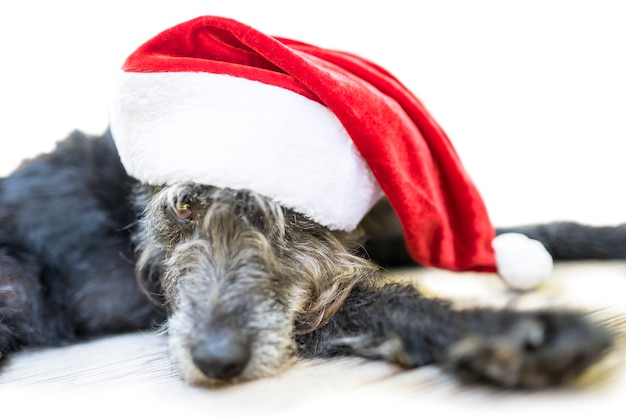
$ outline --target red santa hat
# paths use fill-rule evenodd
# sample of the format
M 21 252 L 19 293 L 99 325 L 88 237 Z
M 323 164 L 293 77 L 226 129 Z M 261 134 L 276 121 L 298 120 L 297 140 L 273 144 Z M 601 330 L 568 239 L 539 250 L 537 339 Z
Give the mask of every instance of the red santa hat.
M 480 195 L 465 171 L 449 139 L 421 102 L 387 70 L 354 54 L 321 48 L 289 39 L 269 36 L 235 20 L 206 15 L 169 28 L 144 44 L 127 58 L 111 109 L 111 130 L 127 173 L 144 182 L 157 185 L 188 181 L 237 189 L 249 189 L 261 193 L 331 229 L 352 230 L 382 195 L 386 195 L 401 221 L 410 254 L 419 264 L 457 271 L 499 272 L 514 288 L 531 288 L 551 273 L 552 260 L 541 244 L 522 236 L 503 236 L 494 242 L 495 233 Z

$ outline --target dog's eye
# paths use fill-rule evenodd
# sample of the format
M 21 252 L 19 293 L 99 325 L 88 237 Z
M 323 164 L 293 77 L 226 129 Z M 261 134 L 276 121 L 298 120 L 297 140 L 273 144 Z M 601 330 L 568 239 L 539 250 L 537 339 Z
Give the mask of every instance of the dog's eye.
M 193 217 L 192 216 L 191 205 L 188 203 L 177 203 L 175 208 L 177 216 L 182 219 L 189 220 Z
M 174 212 L 177 218 L 184 221 L 188 221 L 192 220 L 193 212 L 189 200 L 185 198 L 179 201 L 174 204 Z

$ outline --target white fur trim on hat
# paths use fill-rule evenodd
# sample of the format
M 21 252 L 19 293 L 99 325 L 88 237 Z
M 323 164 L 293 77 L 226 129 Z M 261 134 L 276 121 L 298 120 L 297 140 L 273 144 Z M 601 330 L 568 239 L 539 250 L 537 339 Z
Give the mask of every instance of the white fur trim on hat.
M 377 182 L 342 125 L 328 108 L 299 94 L 283 88 L 222 74 L 184 72 L 160 73 L 123 73 L 111 109 L 111 128 L 122 162 L 129 174 L 146 183 L 158 185 L 190 181 L 205 184 L 236 189 L 250 189 L 267 196 L 331 229 L 352 230 L 382 194 Z

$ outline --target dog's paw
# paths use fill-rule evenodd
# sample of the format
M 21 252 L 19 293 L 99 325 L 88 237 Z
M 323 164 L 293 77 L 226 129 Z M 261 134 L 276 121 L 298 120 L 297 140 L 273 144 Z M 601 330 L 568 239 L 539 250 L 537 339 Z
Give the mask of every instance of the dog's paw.
M 587 320 L 582 315 L 572 314 L 541 313 L 522 317 L 515 321 L 503 332 L 488 336 L 471 335 L 460 340 L 449 349 L 446 358 L 445 365 L 463 378 L 474 380 L 483 380 L 506 387 L 534 389 L 563 384 L 572 381 L 580 375 L 591 365 L 600 359 L 612 345 L 613 338 L 611 333 L 603 327 Z

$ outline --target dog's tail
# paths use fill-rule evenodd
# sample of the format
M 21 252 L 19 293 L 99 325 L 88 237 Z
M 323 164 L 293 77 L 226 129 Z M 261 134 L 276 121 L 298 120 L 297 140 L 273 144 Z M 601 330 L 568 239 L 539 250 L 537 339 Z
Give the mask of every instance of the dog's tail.
M 497 234 L 515 232 L 523 234 L 542 243 L 555 260 L 621 260 L 626 259 L 626 224 L 610 226 L 594 226 L 571 222 L 556 222 L 552 223 L 540 224 L 497 229 Z
M 550 222 L 552 223 L 534 224 L 511 227 L 503 227 L 495 229 L 497 234 L 516 232 L 523 234 L 542 243 L 555 261 L 592 260 L 626 260 L 626 224 L 607 226 L 594 226 L 571 222 Z M 362 222 L 361 226 L 367 239 L 364 243 L 362 255 L 385 267 L 398 267 L 416 265 L 406 248 L 402 226 L 387 199 L 381 199 L 374 207 Z

